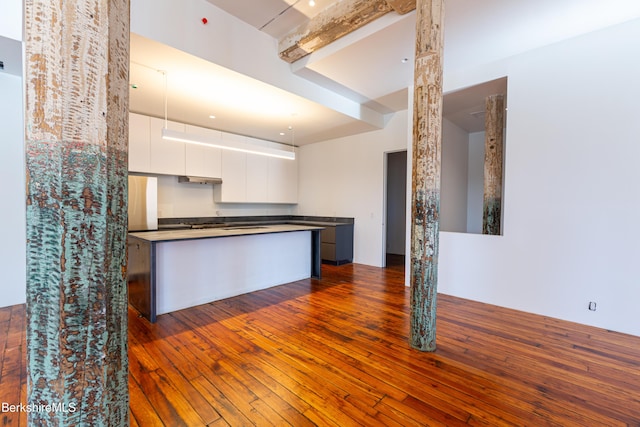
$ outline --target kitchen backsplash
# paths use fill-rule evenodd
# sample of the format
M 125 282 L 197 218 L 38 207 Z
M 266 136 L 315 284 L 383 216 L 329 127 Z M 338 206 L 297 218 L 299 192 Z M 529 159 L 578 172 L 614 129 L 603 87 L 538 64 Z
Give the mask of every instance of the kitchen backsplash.
M 289 215 L 296 214 L 296 205 L 292 205 L 241 203 L 215 203 L 212 184 L 179 184 L 176 176 L 168 176 L 158 175 L 158 218 L 204 217 L 229 216 Z

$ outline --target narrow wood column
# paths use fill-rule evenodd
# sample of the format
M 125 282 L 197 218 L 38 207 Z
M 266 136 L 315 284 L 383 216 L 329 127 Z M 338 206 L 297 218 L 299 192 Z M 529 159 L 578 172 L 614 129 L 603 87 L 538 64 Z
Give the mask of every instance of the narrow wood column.
M 415 80 L 413 123 L 412 190 L 411 269 L 411 314 L 410 339 L 412 347 L 424 351 L 434 351 L 436 347 L 436 313 L 439 240 L 440 182 L 442 116 L 442 62 L 443 44 L 444 0 L 417 0 Z
M 494 235 L 501 235 L 502 193 L 503 168 L 504 120 L 504 96 L 500 94 L 488 96 L 486 100 L 485 125 L 485 149 L 484 174 L 483 219 L 483 234 Z
M 129 25 L 129 0 L 25 0 L 26 41 L 25 64 L 26 108 L 25 123 L 27 183 L 27 403 L 38 409 L 28 412 L 29 425 L 76 426 L 127 426 L 129 421 L 127 340 L 126 253 Z

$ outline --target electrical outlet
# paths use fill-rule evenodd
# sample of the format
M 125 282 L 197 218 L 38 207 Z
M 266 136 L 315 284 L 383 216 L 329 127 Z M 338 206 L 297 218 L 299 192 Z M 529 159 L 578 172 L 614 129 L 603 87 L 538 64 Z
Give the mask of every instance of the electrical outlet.
M 591 301 L 590 303 L 589 301 L 588 309 L 591 311 L 596 311 L 596 302 Z

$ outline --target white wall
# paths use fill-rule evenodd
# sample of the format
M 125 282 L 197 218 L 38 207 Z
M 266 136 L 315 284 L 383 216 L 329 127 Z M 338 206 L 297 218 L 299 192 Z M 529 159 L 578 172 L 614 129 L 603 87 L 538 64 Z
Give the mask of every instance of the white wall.
M 225 216 L 277 215 L 289 215 L 295 213 L 295 205 L 261 204 L 247 204 L 215 203 L 213 193 L 213 187 L 209 184 L 204 185 L 179 183 L 176 176 L 160 176 L 158 178 L 158 217 L 164 218 L 206 217 Z
M 2 239 L 0 246 L 0 270 L 3 276 L 0 282 L 0 307 L 26 303 L 26 261 L 25 200 L 24 193 L 25 189 L 22 84 L 22 78 L 0 72 L 0 93 L 4 102 L 0 102 L 0 183 L 0 198 L 4 207 L 0 211 L 0 219 L 3 226 Z
M 441 166 L 441 189 L 440 212 L 440 231 L 465 232 L 467 228 L 467 215 L 468 153 L 469 137 L 467 132 L 448 120 L 444 118 L 442 131 Z
M 480 132 L 475 132 L 468 135 L 468 175 L 467 198 L 467 232 L 480 234 L 482 233 L 483 217 L 484 179 L 484 159 L 485 131 Z
M 5 72 L 0 72 L 0 92 L 3 101 L 0 105 L 0 183 L 0 198 L 4 207 L 0 212 L 0 219 L 4 227 L 0 247 L 0 269 L 3 273 L 3 277 L 0 281 L 0 307 L 26 303 L 26 261 L 25 200 L 24 196 L 25 182 L 24 164 L 23 109 L 22 82 L 19 71 L 21 67 L 11 63 L 5 63 Z M 22 38 L 22 0 L 3 0 L 0 4 L 0 46 L 9 57 L 2 59 L 12 62 L 16 61 L 21 62 L 20 45 Z M 15 72 L 16 75 L 8 74 L 7 70 Z
M 500 63 L 452 73 L 444 77 L 450 88 L 461 87 L 507 75 L 509 99 L 505 156 L 504 221 L 503 237 L 441 232 L 439 291 L 445 293 L 638 335 L 640 331 L 636 305 L 640 298 L 640 274 L 637 265 L 640 255 L 640 168 L 640 106 L 640 57 L 637 53 L 640 36 L 640 19 L 521 55 Z M 597 312 L 587 311 L 588 301 L 597 301 Z
M 383 242 L 384 220 L 383 204 L 384 190 L 384 153 L 406 148 L 407 128 L 407 112 L 403 111 L 395 114 L 385 129 L 309 145 L 302 146 L 299 151 L 299 201 L 297 213 L 306 215 L 354 217 L 354 262 L 377 266 L 383 265 Z
M 22 30 L 23 16 L 23 0 L 2 0 L 0 3 L 0 36 L 19 41 L 23 40 Z

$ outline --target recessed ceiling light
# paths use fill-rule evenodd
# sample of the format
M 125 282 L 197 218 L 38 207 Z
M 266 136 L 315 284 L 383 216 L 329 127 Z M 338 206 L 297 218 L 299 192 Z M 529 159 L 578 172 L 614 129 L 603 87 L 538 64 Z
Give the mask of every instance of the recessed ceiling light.
M 210 115 L 209 117 L 210 119 L 214 119 L 217 117 L 214 115 Z
M 401 61 L 402 63 L 406 63 L 410 60 L 409 59 L 405 57 L 405 59 L 404 57 Z
M 309 2 L 309 6 L 313 7 L 316 4 L 314 0 L 310 0 Z
M 285 134 L 285 132 L 280 132 L 280 136 L 284 136 Z

